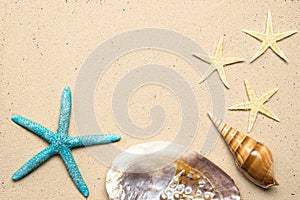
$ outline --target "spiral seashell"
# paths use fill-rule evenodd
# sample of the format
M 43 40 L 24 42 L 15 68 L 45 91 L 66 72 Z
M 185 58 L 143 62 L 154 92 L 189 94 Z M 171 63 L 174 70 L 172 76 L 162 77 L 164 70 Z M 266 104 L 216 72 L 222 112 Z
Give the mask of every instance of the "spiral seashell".
M 233 128 L 225 123 L 221 120 L 216 118 L 210 113 L 208 113 L 211 120 L 223 137 L 230 149 L 230 150 L 234 156 L 235 160 L 237 166 L 246 177 L 251 181 L 257 185 L 263 188 L 267 189 L 273 186 L 279 185 L 279 184 L 274 177 L 272 167 L 273 161 L 272 154 L 269 148 L 263 144 L 244 134 Z

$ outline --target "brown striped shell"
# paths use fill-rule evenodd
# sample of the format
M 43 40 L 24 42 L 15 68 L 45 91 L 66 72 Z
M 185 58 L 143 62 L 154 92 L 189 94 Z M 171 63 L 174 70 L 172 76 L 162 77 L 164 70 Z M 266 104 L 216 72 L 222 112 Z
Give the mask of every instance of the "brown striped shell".
M 231 151 L 235 158 L 236 164 L 245 176 L 251 181 L 257 185 L 263 188 L 267 189 L 273 186 L 279 185 L 274 177 L 272 167 L 273 161 L 272 154 L 269 148 L 263 144 L 244 134 L 233 128 L 225 123 L 221 120 L 214 117 L 209 113 L 208 113 L 211 120 L 223 137 L 225 141 L 228 145 Z

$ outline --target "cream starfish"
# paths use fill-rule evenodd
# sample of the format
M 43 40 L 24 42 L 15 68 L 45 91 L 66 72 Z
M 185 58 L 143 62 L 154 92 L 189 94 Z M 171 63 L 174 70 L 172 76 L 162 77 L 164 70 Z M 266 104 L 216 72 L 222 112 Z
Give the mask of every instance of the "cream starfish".
M 298 32 L 296 31 L 290 31 L 274 34 L 273 29 L 271 16 L 271 12 L 269 11 L 268 10 L 268 15 L 267 24 L 266 33 L 261 33 L 253 31 L 244 30 L 242 31 L 257 39 L 262 42 L 262 43 L 259 49 L 251 59 L 250 62 L 252 62 L 260 56 L 269 48 L 271 48 L 273 51 L 275 53 L 287 62 L 289 61 L 288 59 L 279 47 L 276 42 L 281 40 L 294 34 Z
M 201 83 L 206 79 L 216 70 L 217 70 L 222 81 L 224 85 L 228 88 L 229 88 L 229 85 L 227 80 L 226 77 L 224 69 L 225 65 L 227 65 L 239 62 L 243 62 L 245 60 L 238 58 L 234 58 L 224 57 L 222 56 L 223 44 L 223 37 L 221 37 L 218 44 L 215 54 L 215 56 L 211 57 L 208 56 L 203 54 L 195 53 L 193 51 L 193 55 L 198 58 L 210 64 L 209 69 L 208 69 L 200 80 L 199 83 Z
M 248 128 L 248 132 L 250 132 L 256 119 L 257 115 L 259 112 L 279 122 L 279 118 L 274 114 L 267 109 L 263 104 L 269 100 L 278 90 L 278 88 L 276 88 L 268 92 L 262 96 L 258 98 L 257 97 L 254 91 L 247 80 L 245 80 L 245 84 L 247 92 L 248 97 L 250 101 L 250 102 L 238 104 L 234 106 L 229 107 L 229 110 L 250 110 L 249 121 Z

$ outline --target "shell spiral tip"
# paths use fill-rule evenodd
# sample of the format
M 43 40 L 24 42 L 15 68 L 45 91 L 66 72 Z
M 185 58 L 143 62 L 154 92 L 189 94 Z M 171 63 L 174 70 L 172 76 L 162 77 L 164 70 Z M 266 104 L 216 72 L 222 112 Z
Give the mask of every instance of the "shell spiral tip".
M 207 113 L 210 119 L 214 125 L 218 130 L 221 134 L 222 133 L 222 129 L 225 124 L 224 125 L 223 121 L 217 118 L 210 112 Z
M 211 112 L 208 112 L 207 114 L 212 121 L 214 117 L 213 116 Z

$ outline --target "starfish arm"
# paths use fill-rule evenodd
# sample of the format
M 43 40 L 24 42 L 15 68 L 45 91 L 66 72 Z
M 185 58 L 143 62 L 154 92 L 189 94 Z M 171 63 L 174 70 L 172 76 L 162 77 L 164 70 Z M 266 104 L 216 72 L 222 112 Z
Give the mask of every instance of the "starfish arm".
M 246 80 L 244 81 L 248 97 L 250 101 L 257 99 L 257 98 L 254 91 L 251 86 L 249 82 L 247 81 L 249 80 Z
M 90 135 L 82 136 L 68 137 L 71 138 L 67 141 L 67 145 L 71 148 L 75 148 L 78 147 L 95 145 L 102 144 L 106 144 L 115 142 L 120 140 L 120 136 L 115 134 L 99 134 L 97 135 Z
M 21 179 L 30 173 L 46 161 L 52 156 L 56 153 L 56 148 L 51 145 L 37 154 L 28 161 L 18 170 L 13 174 L 12 179 L 15 180 L 19 180 Z
M 270 10 L 268 10 L 267 26 L 266 30 L 266 34 L 271 35 L 273 35 L 273 31 L 272 18 Z
M 265 106 L 262 106 L 259 108 L 259 112 L 277 121 L 279 121 L 279 119 L 275 114 L 268 110 Z
M 202 54 L 194 52 L 192 54 L 196 57 L 205 62 L 210 64 L 211 63 L 213 62 L 212 58 L 207 55 Z
M 217 70 L 222 81 L 224 85 L 228 88 L 229 88 L 229 84 L 226 78 L 225 71 L 224 70 L 224 66 L 222 65 L 223 66 L 219 66 L 217 69 Z
M 249 115 L 248 130 L 249 133 L 252 129 L 258 113 L 258 110 L 256 108 L 252 108 Z
M 269 46 L 269 44 L 268 43 L 264 41 L 261 45 L 257 52 L 255 54 L 251 59 L 250 62 L 252 62 L 262 55 L 267 49 Z
M 240 62 L 244 62 L 244 59 L 238 58 L 224 58 L 224 60 L 223 64 L 226 65 L 227 65 Z
M 223 42 L 224 38 L 222 37 L 220 37 L 217 47 L 215 54 L 215 57 L 219 57 L 218 58 L 222 57 L 223 46 Z
M 275 41 L 279 41 L 292 35 L 298 32 L 296 31 L 288 31 L 286 32 L 275 34 L 272 36 L 277 40 Z
M 273 51 L 275 53 L 279 56 L 284 60 L 287 62 L 290 60 L 287 58 L 287 57 L 279 47 L 277 43 L 276 42 L 272 42 L 274 43 L 271 43 L 270 47 Z
M 229 107 L 229 110 L 250 110 L 252 107 L 252 103 L 250 102 L 246 102 L 248 103 L 243 103 L 239 104 Z
M 21 116 L 12 116 L 12 121 L 28 130 L 37 135 L 48 142 L 48 143 L 52 143 L 55 139 L 56 141 L 56 135 L 51 131 L 41 125 L 26 118 Z
M 199 83 L 201 83 L 209 77 L 216 69 L 215 65 L 213 64 L 211 64 L 207 70 L 206 70 L 204 74 L 199 81 Z
M 263 103 L 264 103 L 274 95 L 278 90 L 278 88 L 276 88 L 268 92 L 259 98 L 259 100 Z
M 69 88 L 70 87 L 65 87 L 62 94 L 61 106 L 60 110 L 60 114 L 58 128 L 57 134 L 58 132 L 59 137 L 63 138 L 67 136 L 68 134 L 69 125 L 70 121 L 71 105 L 71 92 Z
M 68 172 L 74 183 L 83 196 L 87 197 L 89 195 L 89 191 L 87 186 L 82 177 L 79 171 L 77 164 L 76 164 L 74 159 L 69 148 L 62 148 L 59 152 L 64 162 Z
M 242 30 L 243 32 L 255 38 L 260 41 L 264 41 L 266 37 L 267 36 L 263 33 L 255 32 L 257 31 Z

